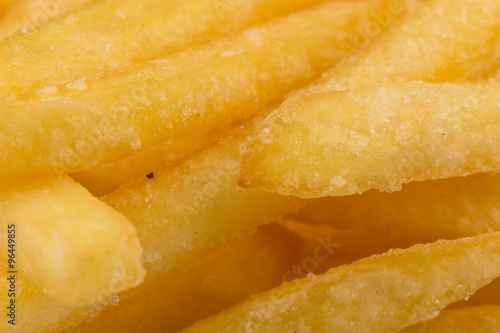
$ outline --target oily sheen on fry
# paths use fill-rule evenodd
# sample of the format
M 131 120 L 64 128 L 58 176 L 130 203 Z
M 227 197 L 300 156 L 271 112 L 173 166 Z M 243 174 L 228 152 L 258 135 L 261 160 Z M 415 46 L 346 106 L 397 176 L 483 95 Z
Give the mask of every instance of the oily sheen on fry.
M 286 283 L 277 288 L 255 296 L 227 310 L 201 321 L 182 331 L 187 332 L 285 332 L 397 332 L 411 325 L 437 316 L 447 305 L 465 298 L 500 275 L 500 232 L 451 241 L 439 241 L 435 243 L 416 245 L 404 250 L 392 250 L 384 254 L 370 257 L 339 268 L 335 268 L 322 275 L 309 277 Z
M 77 305 L 88 304 L 100 301 L 111 295 L 135 286 L 142 282 L 145 272 L 142 266 L 142 249 L 133 225 L 125 217 L 94 197 L 80 185 L 67 176 L 59 178 L 53 177 L 4 182 L 0 184 L 0 226 L 7 231 L 7 225 L 14 224 L 17 236 L 17 252 L 16 268 L 22 276 L 62 304 Z M 7 250 L 6 238 L 1 238 L 0 245 Z M 1 255 L 1 261 L 6 263 L 7 255 Z
M 302 96 L 290 99 L 269 117 L 243 157 L 239 173 L 239 184 L 245 187 L 269 191 L 306 198 L 351 195 L 373 189 L 389 192 L 399 191 L 407 182 L 463 176 L 484 172 L 495 172 L 500 170 L 500 147 L 497 139 L 500 135 L 500 87 L 491 85 L 434 84 L 414 82 Z
M 308 82 L 343 57 L 338 42 L 349 37 L 349 33 L 358 21 L 369 14 L 369 6 L 365 3 L 333 1 L 309 10 L 296 13 L 247 30 L 234 37 L 220 39 L 210 44 L 188 50 L 148 64 L 137 66 L 130 72 L 91 82 L 80 81 L 78 85 L 59 90 L 52 96 L 15 103 L 0 103 L 0 178 L 29 176 L 81 171 L 125 157 L 185 141 L 191 137 L 229 126 L 233 122 L 250 118 L 264 107 L 279 99 L 287 92 Z

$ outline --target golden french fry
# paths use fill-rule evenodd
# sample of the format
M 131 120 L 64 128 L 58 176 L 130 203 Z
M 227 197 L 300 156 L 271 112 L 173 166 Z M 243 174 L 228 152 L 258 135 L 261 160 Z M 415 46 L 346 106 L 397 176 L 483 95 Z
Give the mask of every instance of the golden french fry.
M 11 265 L 10 270 L 17 271 L 39 288 L 63 304 L 79 305 L 92 303 L 103 299 L 110 295 L 135 286 L 142 282 L 145 273 L 142 267 L 142 249 L 137 235 L 131 223 L 126 218 L 92 196 L 81 186 L 68 177 L 53 178 L 8 181 L 0 184 L 0 224 L 2 232 L 9 230 L 9 236 L 0 239 L 0 246 L 6 251 L 0 258 L 2 262 Z M 12 242 L 11 233 L 17 236 Z
M 141 177 L 145 177 L 155 171 L 174 166 L 185 160 L 196 152 L 208 146 L 228 133 L 223 132 L 213 132 L 205 134 L 192 135 L 184 141 L 177 142 L 165 149 L 154 150 L 149 152 L 121 159 L 113 163 L 99 166 L 87 171 L 71 174 L 71 177 L 87 188 L 93 195 L 100 196 L 110 193 L 123 185 L 131 182 Z
M 260 0 L 232 1 L 196 0 L 174 1 L 148 0 L 114 0 L 110 1 L 98 1 L 64 18 L 56 19 L 25 34 L 18 35 L 7 41 L 0 43 L 0 73 L 0 97 L 52 88 L 57 85 L 107 71 L 121 69 L 179 51 L 193 45 L 202 43 L 268 19 L 276 15 L 283 14 L 319 2 L 318 0 Z M 32 24 L 36 26 L 43 15 L 35 15 L 26 21 L 26 25 Z
M 471 333 L 469 332 L 486 333 L 490 332 L 493 333 L 500 331 L 500 305 L 482 305 L 484 306 L 469 307 L 458 309 L 448 309 L 439 314 L 439 316 L 429 321 L 416 324 L 400 332 L 402 333 L 441 333 L 445 332 L 450 333 Z
M 304 205 L 303 201 L 296 198 L 258 191 L 241 191 L 236 184 L 236 177 L 242 148 L 256 131 L 265 116 L 261 115 L 238 129 L 215 145 L 203 151 L 178 166 L 153 173 L 150 180 L 146 177 L 101 198 L 107 203 L 126 216 L 134 223 L 145 252 L 145 267 L 148 273 L 147 280 L 153 279 L 160 273 L 178 268 L 198 261 L 201 257 L 240 235 L 253 232 L 257 226 L 273 222 L 288 212 L 300 208 Z
M 491 71 L 499 67 L 500 23 L 497 19 L 500 15 L 500 2 L 493 0 L 482 0 L 480 5 L 474 0 L 455 1 L 451 0 L 419 1 L 396 28 L 388 30 L 382 37 L 375 40 L 362 52 L 358 52 L 366 44 L 370 42 L 369 35 L 361 35 L 353 44 L 346 44 L 345 48 L 357 54 L 324 74 L 322 78 L 309 86 L 295 93 L 315 93 L 377 85 L 389 82 L 414 81 L 443 82 L 461 79 L 475 79 L 489 76 Z
M 287 332 L 292 331 L 329 332 L 396 332 L 423 320 L 431 319 L 449 304 L 465 298 L 481 287 L 500 275 L 500 233 L 493 233 L 452 241 L 439 241 L 435 243 L 414 246 L 406 250 L 392 250 L 382 255 L 377 255 L 331 270 L 325 274 L 297 280 L 256 296 L 216 315 L 196 323 L 182 332 Z
M 496 175 L 479 174 L 461 178 L 454 178 L 431 181 L 410 183 L 403 186 L 403 190 L 395 193 L 384 193 L 374 190 L 362 194 L 343 197 L 328 197 L 315 200 L 299 211 L 291 214 L 292 218 L 313 223 L 328 224 L 339 228 L 389 231 L 405 235 L 411 235 L 429 240 L 457 238 L 495 231 L 500 231 L 500 176 Z
M 81 171 L 138 153 L 168 147 L 191 137 L 223 128 L 238 120 L 248 119 L 262 108 L 280 99 L 286 92 L 307 82 L 344 56 L 337 43 L 349 37 L 348 31 L 369 13 L 370 6 L 366 3 L 333 1 L 308 10 L 272 20 L 265 24 L 251 28 L 234 37 L 220 39 L 210 44 L 136 67 L 129 73 L 86 83 L 82 81 L 71 89 L 63 89 L 52 96 L 12 104 L 4 103 L 0 105 L 0 126 L 3 130 L 0 136 L 0 178 L 28 176 Z
M 6 15 L 4 15 L 0 21 L 0 39 L 12 35 L 17 32 L 26 31 L 46 22 L 51 19 L 70 12 L 91 1 L 92 0 L 22 0 L 10 9 Z
M 461 176 L 483 172 L 500 171 L 500 147 L 496 139 L 500 134 L 500 107 L 498 101 L 500 86 L 436 84 L 414 82 L 303 96 L 289 99 L 267 119 L 255 141 L 250 144 L 242 160 L 239 177 L 239 184 L 246 187 L 306 198 L 349 195 L 373 189 L 389 192 L 399 191 L 403 183 Z
M 106 309 L 99 317 L 81 325 L 77 331 L 81 333 L 90 332 L 94 333 L 119 331 L 123 333 L 144 331 L 151 332 L 175 332 L 201 319 L 239 302 L 253 294 L 268 290 L 281 284 L 283 272 L 294 264 L 297 251 L 301 244 L 300 240 L 283 226 L 271 225 L 262 228 L 254 235 L 240 239 L 205 257 L 195 265 L 169 274 L 149 284 L 141 285 L 131 297 L 123 300 L 121 295 L 117 306 Z
M 0 322 L 0 331 L 12 333 L 50 333 L 59 332 L 69 327 L 77 325 L 87 318 L 97 315 L 108 302 L 112 302 L 113 298 L 90 305 L 82 306 L 67 306 L 59 304 L 56 300 L 40 291 L 22 276 L 18 275 L 14 281 L 3 275 L 0 281 L 0 301 L 5 310 L 3 318 Z M 0 268 L 2 272 L 8 272 L 8 267 L 0 263 Z M 8 296 L 15 288 L 15 299 Z M 15 300 L 14 306 L 11 306 L 11 298 Z M 15 326 L 7 321 L 14 320 Z M 6 308 L 10 305 L 11 309 Z

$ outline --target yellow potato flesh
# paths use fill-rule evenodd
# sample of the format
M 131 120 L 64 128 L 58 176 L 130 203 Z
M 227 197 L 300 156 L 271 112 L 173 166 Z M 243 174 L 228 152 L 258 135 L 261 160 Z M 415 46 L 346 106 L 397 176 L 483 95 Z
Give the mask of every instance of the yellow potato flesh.
M 343 197 L 328 197 L 315 200 L 299 211 L 291 214 L 292 218 L 313 223 L 328 224 L 338 228 L 375 230 L 395 232 L 399 234 L 419 236 L 425 239 L 457 238 L 495 231 L 500 231 L 500 179 L 498 175 L 477 174 L 462 178 L 454 178 L 432 181 L 410 183 L 403 186 L 403 191 L 392 193 L 384 193 L 374 190 L 362 194 Z
M 314 93 L 376 85 L 389 82 L 416 81 L 442 82 L 462 79 L 466 80 L 489 76 L 490 72 L 498 67 L 500 60 L 499 54 L 500 23 L 497 19 L 500 15 L 500 2 L 493 0 L 483 0 L 479 6 L 476 0 L 457 1 L 453 0 L 421 1 L 413 6 L 400 25 L 387 31 L 381 38 L 376 39 L 366 49 L 357 47 L 356 42 L 350 45 L 356 54 L 323 75 L 321 79 L 296 93 Z M 365 41 L 361 38 L 357 42 L 363 47 Z
M 209 252 L 214 250 L 242 234 L 253 232 L 257 226 L 269 223 L 279 218 L 288 212 L 303 206 L 303 200 L 260 191 L 243 191 L 236 186 L 236 176 L 243 147 L 255 132 L 262 121 L 263 116 L 259 116 L 218 143 L 176 167 L 154 173 L 154 178 L 150 179 L 146 177 L 101 198 L 107 203 L 126 216 L 134 223 L 145 252 L 145 267 L 148 273 L 146 279 L 152 279 L 163 271 L 167 271 L 193 263 Z
M 297 280 L 256 296 L 216 315 L 194 324 L 183 332 L 338 332 L 396 332 L 420 321 L 435 318 L 444 307 L 466 297 L 496 277 L 500 275 L 500 233 L 493 233 L 452 241 L 439 241 L 435 243 L 414 246 L 406 250 L 392 250 L 382 255 L 378 255 L 358 261 L 352 264 L 333 269 L 322 275 Z
M 154 149 L 169 147 L 194 135 L 198 135 L 228 126 L 234 121 L 247 119 L 264 107 L 281 98 L 283 94 L 308 82 L 344 56 L 337 43 L 347 38 L 354 25 L 368 14 L 370 6 L 365 3 L 333 1 L 310 10 L 299 12 L 249 29 L 234 37 L 219 39 L 213 43 L 140 66 L 122 75 L 110 75 L 106 78 L 90 82 L 81 81 L 68 87 L 63 87 L 50 97 L 46 95 L 14 103 L 6 102 L 0 105 L 0 178 L 29 176 L 81 171 L 125 157 Z
M 6 234 L 8 225 L 15 225 L 16 235 L 16 253 L 15 268 L 21 275 L 62 304 L 88 304 L 101 300 L 110 295 L 135 286 L 142 282 L 145 274 L 142 264 L 142 249 L 137 235 L 131 223 L 126 218 L 92 196 L 81 186 L 66 176 L 59 178 L 46 178 L 9 181 L 0 184 L 0 226 Z M 6 251 L 1 257 L 2 262 L 7 263 L 7 237 L 2 237 L 0 244 Z
M 110 1 L 97 1 L 65 17 L 51 21 L 25 34 L 20 34 L 0 43 L 0 73 L 0 96 L 31 92 L 107 71 L 121 69 L 185 49 L 190 46 L 202 43 L 268 19 L 318 2 L 318 0 L 263 0 L 231 1 L 195 0 L 173 1 L 151 0 L 112 0 Z M 28 23 L 36 24 L 47 15 L 45 11 L 24 20 Z
M 268 290 L 281 285 L 283 272 L 294 263 L 297 249 L 301 244 L 295 235 L 281 226 L 271 225 L 262 228 L 254 235 L 240 239 L 209 255 L 193 266 L 169 274 L 157 280 L 139 287 L 132 297 L 122 300 L 122 295 L 117 306 L 108 308 L 99 317 L 81 325 L 78 330 L 82 333 L 116 332 L 131 333 L 140 331 L 155 332 L 175 332 L 201 319 L 239 302 L 253 294 Z
M 455 177 L 484 172 L 500 171 L 500 147 L 497 139 L 500 135 L 500 107 L 498 101 L 500 86 L 440 84 L 420 83 L 416 82 L 301 96 L 287 101 L 269 117 L 242 159 L 239 177 L 239 185 L 305 198 L 351 195 L 373 189 L 389 192 L 401 190 L 402 184 L 414 181 Z
M 452 309 L 443 311 L 438 317 L 429 321 L 417 324 L 400 332 L 402 333 L 468 333 L 472 332 L 477 333 L 492 333 L 499 332 L 500 328 L 500 305 L 483 305 L 485 306 L 469 307 L 458 309 Z
M 0 39 L 14 34 L 15 33 L 35 28 L 37 26 L 47 22 L 49 20 L 59 16 L 63 15 L 72 11 L 91 1 L 91 0 L 28 0 L 24 0 L 17 4 L 12 8 L 8 12 L 0 21 Z M 0 12 L 1 10 L 1 3 L 0 5 Z

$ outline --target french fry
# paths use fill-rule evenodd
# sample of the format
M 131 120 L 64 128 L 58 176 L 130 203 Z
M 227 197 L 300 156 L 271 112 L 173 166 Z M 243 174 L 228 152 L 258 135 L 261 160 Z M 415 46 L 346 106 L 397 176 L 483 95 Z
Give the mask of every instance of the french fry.
M 462 178 L 454 178 L 432 181 L 410 183 L 403 186 L 403 191 L 392 193 L 384 193 L 374 190 L 358 195 L 342 197 L 328 197 L 315 200 L 299 211 L 291 214 L 291 218 L 313 223 L 328 224 L 338 228 L 388 231 L 402 235 L 414 235 L 429 240 L 457 238 L 495 231 L 500 231 L 500 179 L 498 175 L 477 174 Z
M 13 230 L 17 236 L 13 244 L 8 237 L 1 238 L 0 247 L 10 250 L 2 255 L 0 260 L 12 266 L 10 270 L 17 271 L 40 289 L 56 299 L 59 303 L 73 305 L 88 304 L 101 300 L 110 295 L 135 286 L 143 280 L 145 272 L 142 266 L 142 250 L 136 233 L 131 223 L 126 218 L 92 196 L 83 188 L 68 177 L 8 181 L 0 184 L 0 222 L 1 230 Z
M 410 182 L 464 176 L 476 173 L 500 171 L 500 148 L 496 139 L 500 133 L 499 86 L 442 84 L 435 84 L 414 82 L 297 97 L 287 101 L 269 117 L 243 157 L 238 180 L 241 186 L 305 198 L 351 195 L 373 189 L 389 192 L 401 190 L 403 184 Z
M 4 15 L 0 21 L 0 39 L 7 37 L 21 31 L 26 30 L 33 29 L 34 27 L 44 23 L 51 19 L 70 12 L 91 1 L 92 0 L 24 0 L 17 4 Z
M 0 331 L 12 333 L 50 333 L 59 332 L 69 327 L 77 325 L 89 317 L 95 316 L 101 312 L 104 307 L 113 302 L 113 297 L 108 298 L 100 302 L 95 303 L 91 305 L 79 306 L 74 306 L 62 305 L 51 297 L 38 290 L 35 286 L 22 276 L 18 275 L 15 281 L 15 318 L 4 315 L 4 320 L 0 320 Z M 8 295 L 11 291 L 11 281 L 7 279 L 10 276 L 3 276 L 0 280 L 0 300 L 3 308 L 5 304 L 5 314 L 11 314 L 11 310 L 7 308 L 11 302 Z M 7 265 L 0 264 L 0 269 L 6 273 L 9 269 Z M 8 323 L 8 320 L 14 320 L 14 325 Z
M 102 200 L 129 218 L 135 226 L 145 251 L 145 267 L 148 273 L 147 280 L 153 279 L 161 273 L 192 264 L 208 253 L 241 235 L 253 232 L 260 225 L 271 223 L 290 211 L 303 207 L 304 202 L 296 198 L 258 191 L 242 191 L 236 185 L 236 177 L 242 148 L 256 131 L 265 116 L 261 115 L 246 124 L 213 146 L 196 155 L 178 166 L 154 173 L 150 178 L 144 177 L 133 183 L 103 197 Z
M 305 93 L 315 93 L 377 85 L 389 82 L 417 81 L 442 82 L 460 80 L 476 80 L 481 77 L 488 77 L 493 69 L 497 69 L 500 62 L 499 53 L 500 24 L 497 19 L 500 15 L 500 2 L 493 0 L 482 0 L 480 5 L 474 0 L 455 1 L 451 0 L 419 1 L 408 13 L 397 27 L 389 30 L 380 38 L 376 39 L 365 49 L 360 47 L 371 41 L 367 35 L 359 37 L 357 43 L 347 44 L 345 48 L 351 50 L 355 55 L 324 74 L 322 78 L 309 86 L 294 93 L 294 95 Z
M 0 43 L 0 73 L 0 97 L 36 91 L 40 89 L 52 87 L 106 71 L 125 69 L 132 65 L 177 52 L 193 45 L 200 44 L 256 23 L 264 21 L 276 15 L 284 14 L 318 2 L 318 0 L 261 0 L 239 1 L 189 0 L 181 1 L 143 0 L 113 0 L 111 1 L 96 1 L 92 4 L 63 18 L 54 20 L 27 33 L 15 36 L 9 40 Z M 26 25 L 30 24 L 36 25 L 43 15 L 36 15 L 26 20 Z
M 207 256 L 193 266 L 168 274 L 160 279 L 138 287 L 131 297 L 120 301 L 117 306 L 108 308 L 98 317 L 78 327 L 78 332 L 83 333 L 116 332 L 176 332 L 200 319 L 216 313 L 243 300 L 253 294 L 268 290 L 281 285 L 283 272 L 294 264 L 297 250 L 302 244 L 299 238 L 282 226 L 272 225 L 261 228 L 254 235 L 240 239 Z
M 287 92 L 304 84 L 344 56 L 338 43 L 347 38 L 352 27 L 369 14 L 370 5 L 363 2 L 333 1 L 247 30 L 234 37 L 220 39 L 210 44 L 136 67 L 129 73 L 85 83 L 81 81 L 52 95 L 12 104 L 7 102 L 0 105 L 0 129 L 0 178 L 29 176 L 82 171 L 135 154 L 161 148 L 166 148 L 179 142 L 189 141 L 190 137 L 225 128 L 235 121 L 248 119 L 262 108 L 280 99 Z
M 450 306 L 450 308 L 460 308 L 465 307 L 485 305 L 492 304 L 500 304 L 500 279 L 498 277 L 489 284 L 481 288 L 469 298 L 465 299 Z
M 87 171 L 71 174 L 71 177 L 84 186 L 95 196 L 102 196 L 116 190 L 121 186 L 134 181 L 139 178 L 147 176 L 153 172 L 177 165 L 184 161 L 195 153 L 208 146 L 228 133 L 220 131 L 203 134 L 193 135 L 185 140 L 177 142 L 165 149 L 154 150 L 149 152 L 124 158 L 110 164 L 102 165 Z
M 500 305 L 483 305 L 483 306 L 460 308 L 462 309 L 453 309 L 445 310 L 432 320 L 416 324 L 400 332 L 402 333 L 440 333 L 444 332 L 451 333 L 467 333 L 471 332 L 492 333 L 500 331 Z
M 440 241 L 430 244 L 416 245 L 406 250 L 392 250 L 382 255 L 377 255 L 331 270 L 325 274 L 297 280 L 256 296 L 216 315 L 194 324 L 181 332 L 288 332 L 299 331 L 322 332 L 396 332 L 421 321 L 431 319 L 449 304 L 467 297 L 480 287 L 487 284 L 500 275 L 500 233 L 493 233 L 452 241 Z

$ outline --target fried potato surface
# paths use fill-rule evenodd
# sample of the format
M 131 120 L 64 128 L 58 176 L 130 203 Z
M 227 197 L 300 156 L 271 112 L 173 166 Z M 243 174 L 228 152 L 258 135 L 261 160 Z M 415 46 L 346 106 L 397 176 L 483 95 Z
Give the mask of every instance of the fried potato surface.
M 16 318 L 15 325 L 8 324 L 7 319 L 11 319 L 5 316 L 6 320 L 0 320 L 0 331 L 11 333 L 50 333 L 59 332 L 64 329 L 79 324 L 88 317 L 95 316 L 100 312 L 107 302 L 113 302 L 112 298 L 91 305 L 83 306 L 74 306 L 62 305 L 53 298 L 42 292 L 21 275 L 18 275 L 16 282 Z M 3 277 L 0 281 L 0 301 L 7 307 L 10 301 L 8 295 L 10 288 L 10 281 Z M 0 263 L 0 269 L 4 272 L 8 271 L 8 266 Z
M 257 226 L 273 222 L 288 212 L 301 208 L 304 204 L 302 200 L 261 191 L 243 191 L 236 186 L 236 176 L 243 147 L 255 132 L 262 121 L 263 116 L 259 116 L 216 144 L 178 166 L 154 173 L 150 179 L 145 177 L 108 195 L 101 199 L 129 218 L 134 224 L 145 250 L 147 279 L 152 279 L 160 273 L 184 266 L 197 261 L 204 255 L 243 234 L 254 232 Z
M 483 305 L 483 306 L 460 308 L 462 309 L 452 309 L 443 311 L 439 316 L 429 321 L 417 324 L 400 332 L 403 333 L 468 333 L 472 332 L 477 333 L 494 333 L 500 331 L 500 305 Z
M 88 189 L 94 196 L 102 196 L 110 193 L 116 190 L 121 186 L 132 182 L 142 177 L 149 175 L 153 172 L 178 165 L 183 162 L 196 153 L 207 147 L 228 134 L 226 131 L 213 131 L 208 133 L 200 133 L 191 136 L 182 141 L 178 141 L 174 143 L 167 148 L 159 149 L 117 160 L 116 162 L 99 166 L 86 171 L 71 174 L 71 177 Z
M 20 34 L 0 43 L 0 96 L 7 96 L 50 88 L 71 81 L 103 72 L 123 69 L 135 64 L 147 61 L 179 51 L 191 46 L 205 42 L 246 27 L 251 24 L 264 21 L 276 15 L 284 14 L 318 2 L 318 0 L 252 0 L 227 2 L 207 0 L 164 1 L 160 0 L 113 0 L 109 1 L 97 1 L 65 17 L 53 20 L 25 34 Z M 28 22 L 35 23 L 44 15 L 38 15 L 28 18 Z
M 382 255 L 377 255 L 329 271 L 325 274 L 297 280 L 256 296 L 216 315 L 192 325 L 182 332 L 295 332 L 396 332 L 420 321 L 436 317 L 443 308 L 450 304 L 466 297 L 482 286 L 488 284 L 491 280 L 500 275 L 500 233 L 493 233 L 452 241 L 439 241 L 435 243 L 414 246 L 406 250 L 392 250 Z
M 207 256 L 194 265 L 171 273 L 159 279 L 138 287 L 135 292 L 131 290 L 132 297 L 122 300 L 122 294 L 117 306 L 108 308 L 98 317 L 78 327 L 80 333 L 90 332 L 94 333 L 119 331 L 124 333 L 143 332 L 175 332 L 203 318 L 216 313 L 223 309 L 233 305 L 254 294 L 279 286 L 282 282 L 282 274 L 295 263 L 298 251 L 302 244 L 301 240 L 293 233 L 278 225 L 271 225 L 260 228 L 256 234 L 235 241 Z
M 24 277 L 62 304 L 76 305 L 89 304 L 103 299 L 110 295 L 135 286 L 142 282 L 145 272 L 142 266 L 142 249 L 136 232 L 131 223 L 122 215 L 92 196 L 81 186 L 66 176 L 59 178 L 44 178 L 4 182 L 0 184 L 0 224 L 3 230 L 7 230 L 7 225 L 14 225 L 17 241 L 15 266 Z M 0 245 L 7 250 L 7 237 L 2 237 Z M 7 251 L 0 257 L 2 262 L 7 263 L 9 258 Z
M 499 86 L 442 84 L 413 82 L 296 97 L 286 102 L 269 117 L 243 157 L 239 174 L 239 184 L 245 187 L 270 191 L 305 198 L 328 196 L 342 196 L 365 192 L 370 189 L 392 192 L 401 190 L 403 183 L 470 175 L 475 173 L 500 171 L 500 147 L 496 139 L 500 134 Z
M 367 43 L 372 42 L 365 48 L 361 48 L 354 44 L 349 45 L 355 55 L 324 74 L 322 78 L 304 89 L 299 90 L 294 94 L 313 93 L 377 85 L 390 82 L 416 81 L 441 82 L 460 80 L 475 80 L 480 77 L 486 78 L 500 65 L 500 24 L 497 18 L 500 16 L 500 3 L 495 0 L 482 0 L 479 5 L 476 0 L 455 1 L 451 0 L 418 1 L 403 18 L 400 24 L 373 41 L 360 39 L 358 43 L 362 46 Z
M 479 174 L 466 177 L 411 183 L 404 185 L 402 191 L 393 193 L 383 193 L 375 190 L 371 190 L 361 195 L 355 195 L 343 197 L 326 197 L 315 200 L 299 211 L 291 214 L 291 218 L 314 223 L 331 225 L 338 228 L 388 231 L 402 235 L 415 235 L 429 240 L 457 238 L 495 231 L 500 231 L 500 179 L 498 175 Z
M 287 92 L 308 82 L 344 56 L 338 44 L 342 39 L 347 39 L 355 24 L 369 13 L 370 6 L 364 3 L 333 1 L 310 10 L 295 13 L 249 29 L 234 37 L 220 39 L 213 43 L 140 66 L 136 66 L 131 72 L 87 83 L 81 81 L 52 95 L 12 104 L 0 103 L 0 126 L 3 130 L 0 136 L 0 178 L 29 176 L 81 171 L 141 152 L 167 147 L 195 135 L 229 126 L 234 121 L 247 119 L 274 101 L 278 101 Z
M 3 16 L 0 22 L 0 39 L 22 31 L 27 31 L 37 26 L 47 22 L 52 19 L 70 12 L 93 0 L 69 0 L 65 1 L 55 0 L 21 0 Z

